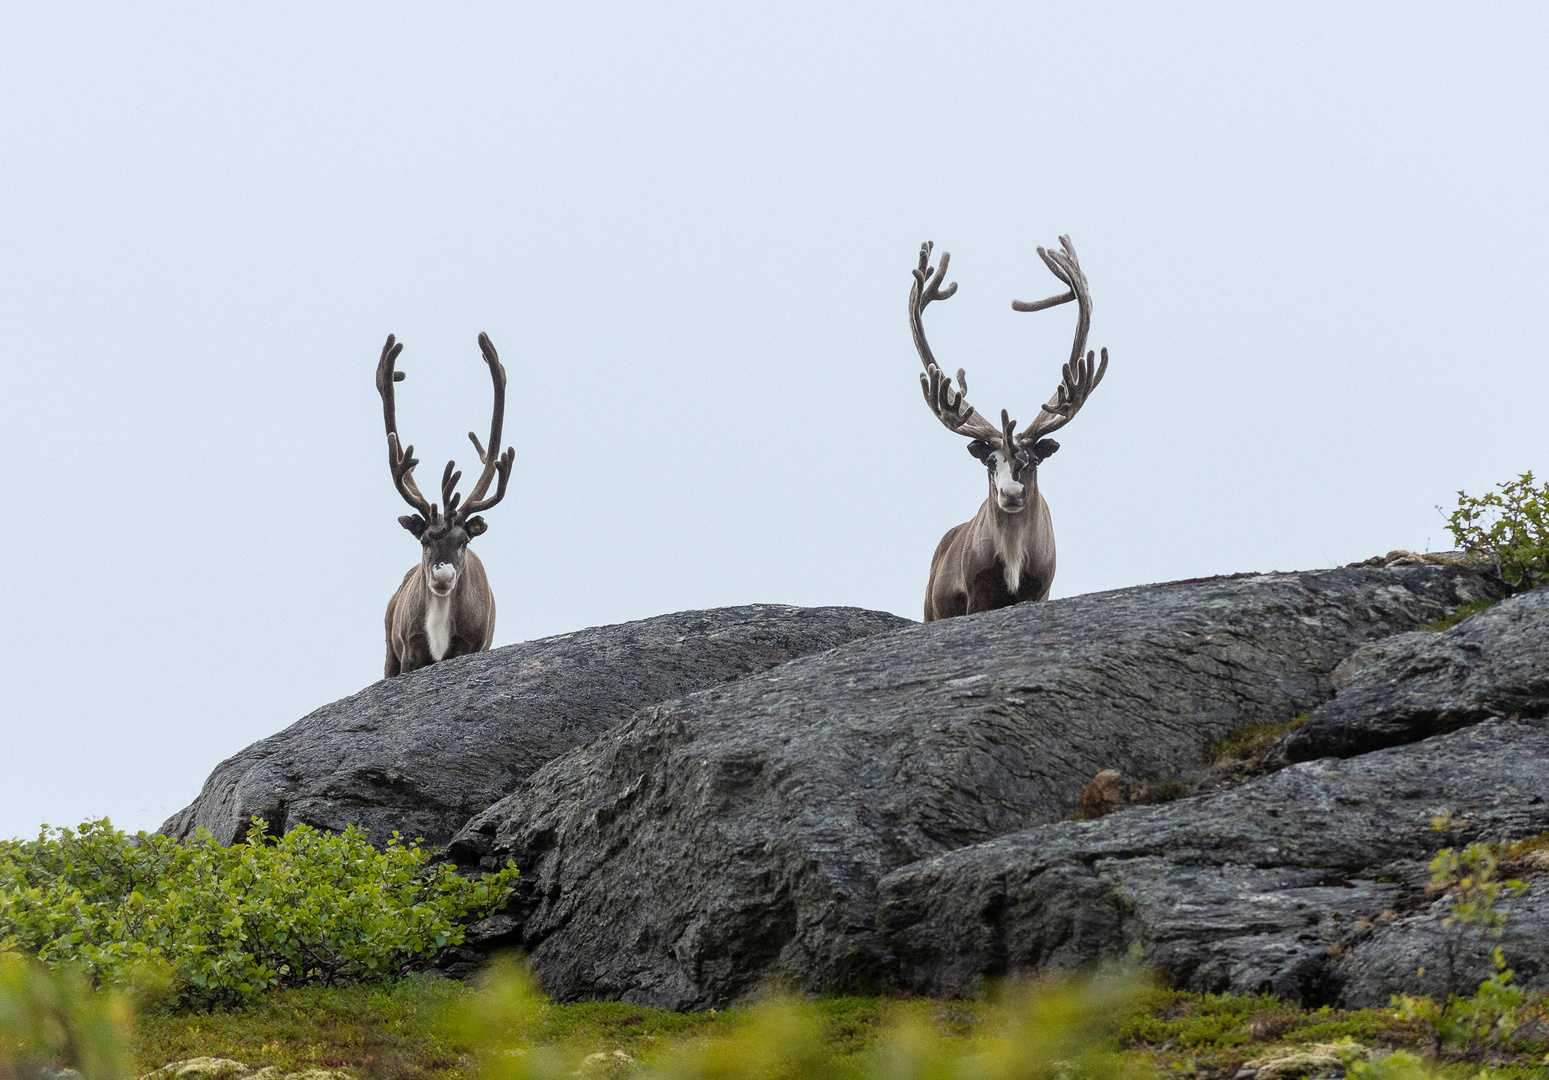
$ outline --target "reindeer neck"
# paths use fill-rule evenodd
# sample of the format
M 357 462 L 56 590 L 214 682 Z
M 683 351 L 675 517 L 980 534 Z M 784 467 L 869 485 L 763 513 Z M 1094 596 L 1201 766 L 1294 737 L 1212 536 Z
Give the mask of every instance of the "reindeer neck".
M 452 602 L 457 590 L 454 588 L 452 592 L 444 596 L 438 596 L 426 586 L 423 590 L 425 598 L 425 628 L 428 649 L 434 661 L 441 661 L 449 650 L 452 628 Z
M 1032 560 L 1038 513 L 1038 491 L 1033 487 L 1029 494 L 1029 504 L 1021 513 L 1012 514 L 1001 510 L 992 494 L 986 501 L 981 514 L 996 558 L 1000 564 L 1007 589 L 1014 596 L 1018 594 L 1025 574 Z

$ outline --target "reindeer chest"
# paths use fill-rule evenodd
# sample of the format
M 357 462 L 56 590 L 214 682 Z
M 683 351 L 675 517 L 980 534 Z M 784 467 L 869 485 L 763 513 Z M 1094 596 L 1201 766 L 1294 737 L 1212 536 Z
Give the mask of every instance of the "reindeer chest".
M 446 655 L 450 646 L 452 628 L 451 609 L 451 596 L 437 596 L 431 593 L 425 616 L 425 628 L 428 650 L 434 661 L 441 661 Z
M 1023 576 L 1028 568 L 1031 554 L 1031 512 L 1017 515 L 994 530 L 992 544 L 996 561 L 999 565 L 1004 583 L 1010 596 L 1016 597 L 1020 590 Z

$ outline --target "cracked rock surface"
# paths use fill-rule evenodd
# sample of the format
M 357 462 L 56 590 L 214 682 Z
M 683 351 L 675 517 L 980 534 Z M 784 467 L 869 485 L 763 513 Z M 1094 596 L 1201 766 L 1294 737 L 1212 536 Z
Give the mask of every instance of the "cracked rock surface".
M 1460 924 L 1445 925 L 1451 902 L 1444 898 L 1412 915 L 1380 924 L 1355 942 L 1332 969 L 1340 989 L 1340 1006 L 1348 1008 L 1386 1007 L 1394 994 L 1427 995 L 1443 1001 L 1450 991 L 1470 995 L 1494 972 L 1492 949 L 1499 945 L 1516 984 L 1533 991 L 1549 991 L 1549 874 L 1541 874 L 1528 881 L 1529 891 L 1522 896 L 1501 899 L 1496 907 L 1508 916 L 1500 939 L 1483 936 Z
M 593 628 L 453 659 L 387 680 L 319 709 L 271 738 L 253 744 L 217 766 L 193 803 L 160 826 L 165 835 L 187 839 L 202 825 L 226 844 L 244 833 L 251 816 L 263 817 L 272 833 L 303 823 L 337 832 L 351 823 L 368 830 L 373 843 L 383 844 L 393 831 L 441 845 L 472 816 L 505 795 L 543 763 L 592 739 L 643 706 L 714 686 L 879 632 L 912 625 L 909 619 L 860 609 L 750 605 L 667 615 L 625 624 Z
M 491 941 L 522 946 L 548 991 L 558 998 L 611 997 L 672 1008 L 716 1006 L 749 992 L 772 971 L 793 976 L 811 989 L 855 990 L 893 979 L 897 947 L 877 930 L 877 882 L 901 866 L 1073 814 L 1082 788 L 1103 768 L 1143 781 L 1172 779 L 1200 768 L 1202 746 L 1243 725 L 1284 721 L 1330 698 L 1332 669 L 1359 645 L 1422 625 L 1466 601 L 1504 594 L 1500 581 L 1477 566 L 1425 564 L 1232 577 L 1120 590 L 952 619 L 873 637 L 639 713 L 592 743 L 555 759 L 461 829 L 447 855 L 469 870 L 514 860 L 523 872 L 516 899 Z M 1381 887 L 1354 890 L 1290 868 L 1283 875 L 1293 906 L 1312 889 L 1337 892 L 1353 916 L 1387 896 Z M 1083 926 L 1085 902 L 1062 892 L 1040 894 Z M 969 908 L 941 923 L 941 934 L 978 924 L 980 908 Z M 886 933 L 908 936 L 895 920 Z
M 1343 667 L 1349 674 L 1334 699 L 1315 710 L 1306 724 L 1286 737 L 1279 750 L 1288 761 L 1306 761 L 1325 756 L 1345 757 L 1424 738 L 1493 717 L 1549 715 L 1549 586 L 1514 596 L 1438 634 L 1411 633 L 1359 650 Z
M 1439 847 L 1475 839 L 1532 836 L 1549 829 L 1549 720 L 1486 722 L 1443 736 L 1346 760 L 1326 759 L 1296 765 L 1223 793 L 1121 811 L 1091 822 L 1064 822 L 1031 829 L 901 868 L 881 881 L 877 927 L 897 961 L 901 985 L 926 994 L 973 992 L 984 977 L 1049 966 L 1071 967 L 1139 952 L 1180 986 L 1194 991 L 1246 993 L 1264 991 L 1313 1003 L 1382 1004 L 1439 923 L 1434 909 L 1400 920 L 1396 916 L 1431 903 L 1424 895 L 1428 861 Z M 1514 904 L 1521 913 L 1516 936 L 1501 943 L 1529 977 L 1538 977 L 1549 943 L 1541 889 Z M 1446 809 L 1467 823 L 1447 838 L 1432 832 L 1431 818 Z

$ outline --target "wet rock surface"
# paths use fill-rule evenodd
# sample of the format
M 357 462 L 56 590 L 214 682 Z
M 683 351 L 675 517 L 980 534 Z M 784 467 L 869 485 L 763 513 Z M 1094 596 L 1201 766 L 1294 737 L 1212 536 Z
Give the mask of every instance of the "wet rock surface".
M 859 609 L 753 605 L 667 615 L 631 623 L 594 628 L 454 659 L 369 686 L 250 746 L 217 766 L 194 802 L 162 825 L 161 833 L 186 839 L 201 825 L 226 844 L 239 837 L 255 814 L 277 833 L 302 823 L 336 831 L 353 824 L 368 830 L 374 843 L 383 843 L 394 830 L 438 845 L 547 761 L 591 740 L 641 707 L 736 679 L 876 633 L 913 625 L 904 618 Z
M 1315 710 L 1306 724 L 1286 738 L 1280 751 L 1288 761 L 1306 761 L 1325 756 L 1346 757 L 1427 737 L 1493 717 L 1529 716 L 1549 714 L 1549 586 L 1514 596 L 1439 634 L 1408 634 L 1362 649 L 1341 666 L 1347 674 L 1334 699 Z
M 559 998 L 610 997 L 675 1008 L 721 1005 L 779 971 L 814 989 L 864 989 L 906 974 L 911 986 L 952 991 L 999 963 L 1095 956 L 1121 938 L 1106 928 L 1115 902 L 1079 863 L 1060 863 L 1042 884 L 1026 880 L 1039 917 L 1074 928 L 1047 948 L 969 940 L 989 909 L 1023 902 L 964 864 L 964 907 L 931 908 L 922 865 L 891 878 L 888 919 L 878 933 L 877 882 L 891 870 L 1075 813 L 1080 790 L 1103 768 L 1143 781 L 1171 779 L 1199 769 L 1202 746 L 1243 725 L 1284 721 L 1330 698 L 1332 669 L 1361 644 L 1412 629 L 1466 602 L 1504 593 L 1499 580 L 1477 566 L 1422 564 L 1188 581 L 1019 606 L 874 637 L 641 712 L 600 738 L 549 763 L 457 833 L 447 855 L 469 870 L 515 860 L 523 875 L 507 922 L 486 940 L 523 946 L 547 990 Z M 1389 901 L 1392 885 L 1329 882 L 1316 861 L 1279 867 L 1274 886 L 1201 854 L 1202 888 L 1222 896 L 1246 890 L 1292 912 L 1269 920 L 1274 927 L 1332 905 L 1353 920 Z M 1171 880 L 1165 840 L 1131 866 L 1133 880 L 1185 904 L 1190 887 Z M 1170 807 L 1122 811 L 1098 822 L 1046 826 L 1056 831 L 1164 821 Z M 943 949 L 964 949 L 962 961 L 927 961 L 924 942 L 939 931 Z M 1269 956 L 1241 963 L 1267 971 L 1285 966 Z M 1348 858 L 1365 866 L 1373 850 L 1363 842 Z M 1300 950 L 1293 936 L 1258 950 Z M 1235 963 L 1221 952 L 1209 961 L 1224 972 Z M 1223 910 L 1223 939 L 1236 916 Z
M 1489 721 L 1446 735 L 1348 760 L 1327 759 L 1299 764 L 1224 793 L 1117 812 L 1096 821 L 1049 824 L 903 867 L 882 880 L 877 926 L 905 987 L 932 995 L 973 992 L 985 977 L 1050 966 L 1072 967 L 1138 952 L 1179 985 L 1197 991 L 1268 992 L 1303 1001 L 1370 1004 L 1403 982 L 1403 971 L 1425 944 L 1434 909 L 1400 920 L 1411 909 L 1427 906 L 1428 859 L 1444 844 L 1535 835 L 1549 829 L 1549 720 Z M 1513 950 L 1517 957 L 1549 955 L 1549 934 L 1538 899 L 1520 900 Z M 1445 838 L 1432 831 L 1432 817 L 1450 810 L 1462 824 Z

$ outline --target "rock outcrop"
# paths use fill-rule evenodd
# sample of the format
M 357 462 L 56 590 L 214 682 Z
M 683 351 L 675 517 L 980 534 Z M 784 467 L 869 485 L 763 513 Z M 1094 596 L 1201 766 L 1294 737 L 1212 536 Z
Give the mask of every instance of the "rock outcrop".
M 1265 992 L 1316 1003 L 1384 1004 L 1406 971 L 1439 931 L 1436 910 L 1397 920 L 1423 894 L 1430 856 L 1444 843 L 1531 836 L 1549 829 L 1549 720 L 1484 722 L 1457 732 L 1347 760 L 1329 759 L 1295 765 L 1227 792 L 1111 814 L 1098 820 L 1045 825 L 903 867 L 882 880 L 877 928 L 896 961 L 900 984 L 922 993 L 970 993 L 986 977 L 1045 967 L 1073 967 L 1138 951 L 1178 985 L 1197 991 Z M 1544 919 L 1542 891 L 1514 902 L 1518 933 L 1502 942 L 1527 978 L 1543 982 Z M 1447 838 L 1432 831 L 1432 817 L 1450 809 L 1460 824 Z
M 202 826 L 226 844 L 243 834 L 254 815 L 277 833 L 301 823 L 336 831 L 353 824 L 368 830 L 374 843 L 383 843 L 393 831 L 440 845 L 472 816 L 505 795 L 543 763 L 591 740 L 641 707 L 749 675 L 865 636 L 912 625 L 908 619 L 859 609 L 756 605 L 681 613 L 571 633 L 446 661 L 372 686 L 316 711 L 270 738 L 255 743 L 217 766 L 194 802 L 162 825 L 161 833 L 186 839 Z
M 885 934 L 877 932 L 877 883 L 885 874 L 918 860 L 969 858 L 985 840 L 1072 815 L 1082 788 L 1104 768 L 1141 780 L 1169 780 L 1200 769 L 1202 746 L 1243 725 L 1284 721 L 1328 699 L 1333 668 L 1362 643 L 1409 630 L 1466 602 L 1505 593 L 1500 581 L 1476 565 L 1417 565 L 1233 577 L 1123 590 L 975 615 L 866 639 L 640 713 L 592 743 L 554 760 L 457 833 L 447 855 L 470 869 L 515 860 L 524 874 L 511 910 L 475 936 L 486 945 L 520 944 L 549 992 L 561 998 L 600 996 L 678 1008 L 720 1004 L 744 994 L 773 971 L 793 976 L 814 989 L 856 989 L 896 978 L 900 956 L 917 985 L 948 989 L 962 985 L 975 963 L 928 976 L 922 939 L 898 913 L 914 903 L 948 943 L 952 928 L 909 881 L 947 890 L 950 876 L 920 867 L 892 879 Z M 1289 890 L 1319 890 L 1341 898 L 1352 919 L 1389 895 L 1381 882 L 1350 888 L 1288 864 L 1278 879 Z M 961 864 L 989 907 L 951 908 L 964 933 L 975 932 L 993 906 L 1015 900 Z M 1099 822 L 1046 826 L 1059 832 L 1163 821 L 1164 809 L 1115 813 Z M 1106 904 L 1078 860 L 1052 872 L 1092 892 L 1099 921 Z M 1084 902 L 1047 889 L 1037 894 L 1085 926 Z M 1060 945 L 1026 956 L 1098 955 L 1103 949 Z M 1240 871 L 1223 866 L 1201 872 L 1226 890 Z M 995 956 L 993 945 L 964 940 L 965 956 Z M 1166 850 L 1159 843 L 1149 863 L 1161 875 Z M 1311 783 L 1316 768 L 1290 774 Z
M 1314 711 L 1306 724 L 1285 738 L 1280 751 L 1288 761 L 1306 761 L 1327 756 L 1348 757 L 1384 747 L 1403 744 L 1493 717 L 1549 715 L 1549 586 L 1514 596 L 1438 634 L 1411 633 L 1369 646 L 1340 666 L 1348 675 L 1334 699 Z

